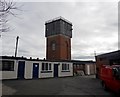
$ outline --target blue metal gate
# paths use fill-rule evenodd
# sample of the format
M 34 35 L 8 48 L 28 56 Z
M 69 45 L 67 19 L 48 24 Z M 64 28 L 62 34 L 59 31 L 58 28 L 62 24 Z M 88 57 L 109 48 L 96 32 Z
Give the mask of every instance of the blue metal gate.
M 54 64 L 54 77 L 58 77 L 58 64 Z
M 25 61 L 19 61 L 18 66 L 18 76 L 17 74 L 18 79 L 24 79 L 25 66 Z
M 38 78 L 39 76 L 39 63 L 33 63 L 33 78 Z

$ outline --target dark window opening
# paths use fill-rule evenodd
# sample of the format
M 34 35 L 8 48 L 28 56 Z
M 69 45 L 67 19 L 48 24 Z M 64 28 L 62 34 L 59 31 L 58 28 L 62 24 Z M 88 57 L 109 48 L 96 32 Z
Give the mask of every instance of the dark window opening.
M 62 64 L 62 70 L 69 70 L 69 64 Z
M 51 68 L 51 63 L 42 63 L 42 71 L 49 71 L 53 68 Z
M 48 70 L 48 63 L 45 63 L 45 70 Z
M 43 71 L 45 67 L 43 66 L 45 66 L 43 62 L 42 65 L 42 69 Z
M 2 61 L 2 71 L 14 71 L 14 61 Z
M 49 63 L 49 70 L 51 70 L 51 63 Z

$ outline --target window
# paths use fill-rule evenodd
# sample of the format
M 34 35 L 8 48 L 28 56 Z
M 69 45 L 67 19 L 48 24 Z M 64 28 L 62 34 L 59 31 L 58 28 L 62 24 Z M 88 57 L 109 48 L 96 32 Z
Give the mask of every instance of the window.
M 65 66 L 66 65 L 62 64 L 62 70 L 64 70 Z
M 47 71 L 51 70 L 51 63 L 42 63 L 42 69 L 43 71 Z
M 63 34 L 65 34 L 65 22 L 63 20 Z
M 51 50 L 55 51 L 56 49 L 56 41 L 54 39 L 52 42 L 51 40 L 50 47 L 51 45 Z
M 2 71 L 14 71 L 14 61 L 2 61 Z
M 55 33 L 55 23 L 53 23 L 52 27 L 53 25 L 53 30 Z M 53 34 L 55 34 L 54 32 Z
M 49 63 L 49 70 L 51 70 L 51 63 Z
M 52 43 L 52 50 L 55 50 L 55 43 Z
M 62 64 L 62 70 L 69 70 L 69 64 Z
M 48 63 L 45 63 L 45 70 L 48 70 Z
M 67 70 L 69 70 L 69 64 L 67 64 Z
M 45 67 L 43 66 L 45 66 L 43 62 L 42 65 L 42 69 L 43 71 Z

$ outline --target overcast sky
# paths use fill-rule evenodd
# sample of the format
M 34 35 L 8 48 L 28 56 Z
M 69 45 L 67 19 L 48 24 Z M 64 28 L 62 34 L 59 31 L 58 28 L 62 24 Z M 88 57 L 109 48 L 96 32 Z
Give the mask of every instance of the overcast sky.
M 105 53 L 113 51 L 118 50 L 118 3 L 116 2 L 21 2 L 17 3 L 17 6 L 22 6 L 20 7 L 22 11 L 17 11 L 16 13 L 18 14 L 17 17 L 10 16 L 9 19 L 9 25 L 11 28 L 10 32 L 2 33 L 2 55 L 7 55 L 14 56 L 15 46 L 16 37 L 18 36 L 20 37 L 19 41 L 18 50 L 18 56 L 32 57 L 36 58 L 38 57 L 42 59 L 46 57 L 46 48 L 45 27 L 45 21 L 61 16 L 73 23 L 72 49 L 71 47 L 72 57 L 72 59 L 74 59 L 89 60 L 94 59 L 94 52 L 95 50 L 97 55 L 98 54 Z

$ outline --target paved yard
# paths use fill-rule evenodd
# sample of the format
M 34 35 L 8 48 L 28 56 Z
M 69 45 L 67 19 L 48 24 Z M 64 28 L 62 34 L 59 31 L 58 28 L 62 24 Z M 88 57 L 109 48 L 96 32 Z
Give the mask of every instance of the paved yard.
M 112 96 L 114 95 L 109 92 L 107 92 L 103 90 L 100 84 L 100 82 L 97 78 L 96 80 L 93 76 L 78 76 L 74 77 L 58 78 L 43 79 L 25 80 L 9 80 L 3 81 L 2 86 L 2 91 L 3 95 L 94 95 L 92 96 L 97 95 L 110 95 L 108 96 L 112 95 Z

